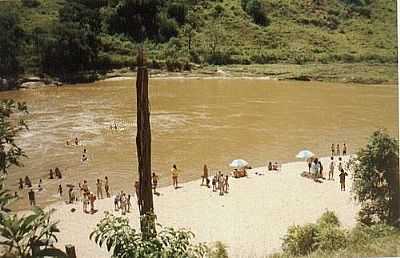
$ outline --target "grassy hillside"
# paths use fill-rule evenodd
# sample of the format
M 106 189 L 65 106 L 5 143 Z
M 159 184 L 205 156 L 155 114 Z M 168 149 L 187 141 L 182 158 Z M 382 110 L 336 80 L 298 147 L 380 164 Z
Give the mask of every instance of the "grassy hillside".
M 160 4 L 163 20 L 159 29 L 165 36 L 146 38 L 143 43 L 147 51 L 148 56 L 154 68 L 165 68 L 171 71 L 189 69 L 189 63 L 224 65 L 270 64 L 283 63 L 295 64 L 318 63 L 330 64 L 337 63 L 397 63 L 396 20 L 396 0 L 307 0 L 301 1 L 281 0 L 172 0 Z M 98 43 L 96 67 L 105 70 L 133 66 L 135 51 L 140 44 L 129 32 L 110 30 L 110 14 L 118 8 L 118 3 L 133 1 L 131 0 L 101 0 L 103 5 L 98 7 L 101 20 L 101 30 L 97 35 Z M 20 16 L 21 26 L 28 35 L 50 35 L 59 20 L 59 10 L 68 2 L 65 0 L 20 0 L 12 2 Z M 38 73 L 42 55 L 37 53 L 32 39 L 24 47 L 21 59 L 26 72 Z M 174 5 L 184 8 L 182 21 L 171 14 L 170 8 Z M 254 9 L 265 19 L 262 25 L 255 24 Z M 259 5 L 249 11 L 245 5 L 249 2 L 255 2 Z M 127 16 L 127 29 L 136 23 L 130 19 L 132 16 Z M 23 2 L 34 2 L 34 5 L 23 4 Z M 78 0 L 82 2 L 91 2 L 88 0 Z

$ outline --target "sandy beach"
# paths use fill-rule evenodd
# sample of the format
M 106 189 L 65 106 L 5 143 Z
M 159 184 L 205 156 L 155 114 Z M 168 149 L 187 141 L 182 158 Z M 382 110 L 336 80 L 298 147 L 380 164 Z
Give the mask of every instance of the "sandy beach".
M 200 180 L 193 181 L 183 184 L 181 189 L 175 190 L 171 186 L 158 189 L 161 196 L 154 196 L 155 210 L 160 224 L 177 228 L 188 228 L 196 234 L 196 241 L 211 243 L 221 241 L 227 246 L 230 257 L 260 257 L 280 250 L 282 239 L 290 225 L 314 222 L 326 210 L 331 210 L 335 212 L 344 226 L 351 227 L 355 224 L 355 216 L 359 206 L 351 199 L 351 173 L 347 179 L 346 192 L 340 192 L 338 172 L 335 172 L 335 181 L 323 180 L 322 184 L 300 176 L 301 172 L 307 170 L 305 161 L 287 163 L 282 165 L 281 171 L 267 171 L 266 167 L 255 168 L 248 171 L 248 177 L 238 179 L 230 178 L 230 192 L 222 196 L 204 186 L 200 187 Z M 89 235 L 106 210 L 120 216 L 120 212 L 113 211 L 113 198 L 96 201 L 95 207 L 98 211 L 94 214 L 83 214 L 81 201 L 75 204 L 60 204 L 49 206 L 56 209 L 53 218 L 58 221 L 61 232 L 58 237 L 59 242 L 55 245 L 63 249 L 65 244 L 75 245 L 78 257 L 83 258 L 95 258 L 110 257 L 106 250 L 100 248 L 93 242 L 89 240 Z M 139 228 L 139 215 L 134 197 L 132 211 L 126 215 L 134 227 Z M 329 158 L 321 158 L 326 174 L 329 162 Z M 76 212 L 70 212 L 71 208 L 76 208 Z M 114 185 L 113 193 L 117 190 Z

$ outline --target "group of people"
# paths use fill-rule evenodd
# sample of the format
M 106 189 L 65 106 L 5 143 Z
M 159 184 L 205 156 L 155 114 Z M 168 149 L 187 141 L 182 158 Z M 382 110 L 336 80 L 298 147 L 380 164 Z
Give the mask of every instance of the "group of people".
M 341 155 L 340 146 L 338 143 L 336 146 L 336 150 L 335 148 L 335 144 L 332 144 L 331 147 L 331 156 L 339 156 Z M 344 156 L 347 155 L 347 147 L 345 142 L 343 145 L 342 151 L 342 155 Z
M 115 211 L 121 210 L 122 215 L 125 215 L 128 211 L 128 213 L 130 212 L 131 204 L 131 195 L 126 193 L 122 191 L 119 194 L 118 192 L 114 199 L 114 207 Z
M 334 143 L 331 146 L 331 151 L 332 155 L 330 159 L 328 174 L 328 180 L 334 180 L 335 169 L 339 172 L 340 186 L 341 191 L 345 191 L 346 177 L 349 174 L 345 170 L 343 162 L 341 155 L 340 148 L 339 144 L 336 145 L 336 151 Z M 323 172 L 324 168 L 320 160 L 313 157 L 308 159 L 308 165 L 309 173 L 313 173 L 316 178 L 320 178 L 325 179 Z M 344 142 L 342 152 L 342 156 L 347 155 L 347 147 Z M 337 158 L 338 162 L 337 164 L 335 160 Z
M 213 192 L 217 192 L 218 191 L 220 195 L 224 195 L 224 193 L 228 193 L 229 187 L 229 177 L 228 175 L 224 175 L 220 170 L 219 172 L 215 174 L 211 181 L 212 186 L 212 190 Z M 204 164 L 203 169 L 203 174 L 201 177 L 202 179 L 201 186 L 206 186 L 210 189 L 210 181 L 209 177 L 208 168 L 206 164 Z
M 268 164 L 268 170 L 271 171 L 276 171 L 280 170 L 280 166 L 278 162 L 274 161 L 276 162 L 272 163 L 271 160 Z

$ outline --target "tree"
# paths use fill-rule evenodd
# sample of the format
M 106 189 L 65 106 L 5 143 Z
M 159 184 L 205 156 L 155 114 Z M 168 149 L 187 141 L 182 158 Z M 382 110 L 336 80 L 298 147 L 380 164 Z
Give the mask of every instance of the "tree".
M 106 213 L 106 216 L 98 223 L 96 228 L 90 235 L 90 239 L 94 240 L 101 248 L 105 244 L 108 251 L 112 251 L 113 257 L 120 258 L 136 258 L 147 257 L 162 258 L 166 257 L 171 258 L 179 258 L 183 257 L 190 258 L 196 258 L 205 257 L 207 250 L 206 246 L 203 244 L 196 244 L 190 243 L 194 236 L 192 232 L 184 230 L 175 230 L 172 228 L 164 228 L 159 225 L 160 229 L 156 237 L 148 239 L 142 237 L 142 234 L 137 231 L 129 225 L 129 220 L 124 217 L 116 217 L 112 214 Z
M 22 29 L 19 24 L 19 17 L 15 11 L 7 5 L 0 4 L 0 69 L 0 78 L 9 77 L 16 77 L 22 70 L 21 64 L 18 59 L 20 47 L 23 40 L 24 34 Z
M 29 129 L 23 118 L 23 115 L 28 113 L 26 103 L 20 103 L 13 100 L 2 100 L 0 103 L 0 170 L 5 174 L 7 173 L 7 169 L 12 165 L 21 166 L 21 163 L 19 161 L 20 158 L 26 156 L 22 149 L 15 143 L 15 138 L 21 131 Z
M 259 24 L 257 25 L 265 26 L 269 23 L 267 18 L 264 4 L 259 0 L 241 0 L 242 9 L 253 18 L 254 23 Z
M 370 138 L 367 146 L 359 151 L 356 158 L 350 163 L 354 173 L 353 189 L 356 199 L 361 202 L 361 209 L 359 213 L 359 220 L 368 225 L 379 223 L 387 223 L 393 225 L 399 222 L 399 210 L 400 200 L 399 196 L 400 192 L 399 170 L 398 141 L 390 136 L 383 130 L 376 130 Z
M 16 257 L 26 258 L 31 257 L 39 257 L 33 254 L 39 254 L 40 250 L 36 252 L 35 246 L 49 246 L 53 240 L 57 241 L 55 233 L 59 231 L 56 225 L 58 223 L 50 221 L 50 217 L 54 210 L 45 213 L 42 209 L 35 207 L 33 210 L 33 214 L 26 216 L 19 217 L 16 215 L 4 214 L 3 212 L 0 216 L 1 223 L 0 224 L 0 236 L 2 237 L 0 244 L 8 248 L 8 253 L 17 255 Z

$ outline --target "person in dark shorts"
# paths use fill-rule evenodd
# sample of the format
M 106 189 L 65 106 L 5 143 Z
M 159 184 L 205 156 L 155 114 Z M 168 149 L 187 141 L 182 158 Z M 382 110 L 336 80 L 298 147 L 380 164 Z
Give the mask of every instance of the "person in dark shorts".
M 22 190 L 23 188 L 24 182 L 23 184 L 23 180 L 21 177 L 19 180 L 19 189 Z
M 330 164 L 329 169 L 329 173 L 328 180 L 334 180 L 334 173 L 335 165 L 334 158 L 332 155 Z
M 347 147 L 345 142 L 343 145 L 343 155 L 347 155 Z
M 58 192 L 61 198 L 63 191 L 61 184 L 58 186 Z
M 49 172 L 49 179 L 54 179 L 54 174 L 52 169 L 50 169 Z
M 154 194 L 157 194 L 157 190 L 158 182 L 159 179 L 157 175 L 153 172 L 152 175 L 152 185 L 154 192 Z
M 213 192 L 217 191 L 216 190 L 217 178 L 217 176 L 215 175 L 212 180 L 212 184 Z
M 108 198 L 110 197 L 109 186 L 108 178 L 109 177 L 105 176 L 105 186 L 104 184 L 106 196 Z
M 341 173 L 339 175 L 340 179 L 341 191 L 345 191 L 345 179 L 347 175 L 348 177 L 348 174 L 342 169 L 341 168 Z
M 36 205 L 35 200 L 35 194 L 33 190 L 34 189 L 30 189 L 30 191 L 28 193 L 28 198 L 31 206 L 35 206 Z
M 334 156 L 335 154 L 335 147 L 333 143 L 331 146 L 331 156 Z
M 206 164 L 204 164 L 203 171 L 201 186 L 205 185 L 204 184 L 205 181 L 207 185 L 208 175 L 208 169 Z
M 310 158 L 308 161 L 308 165 L 309 173 L 311 173 L 312 160 Z

